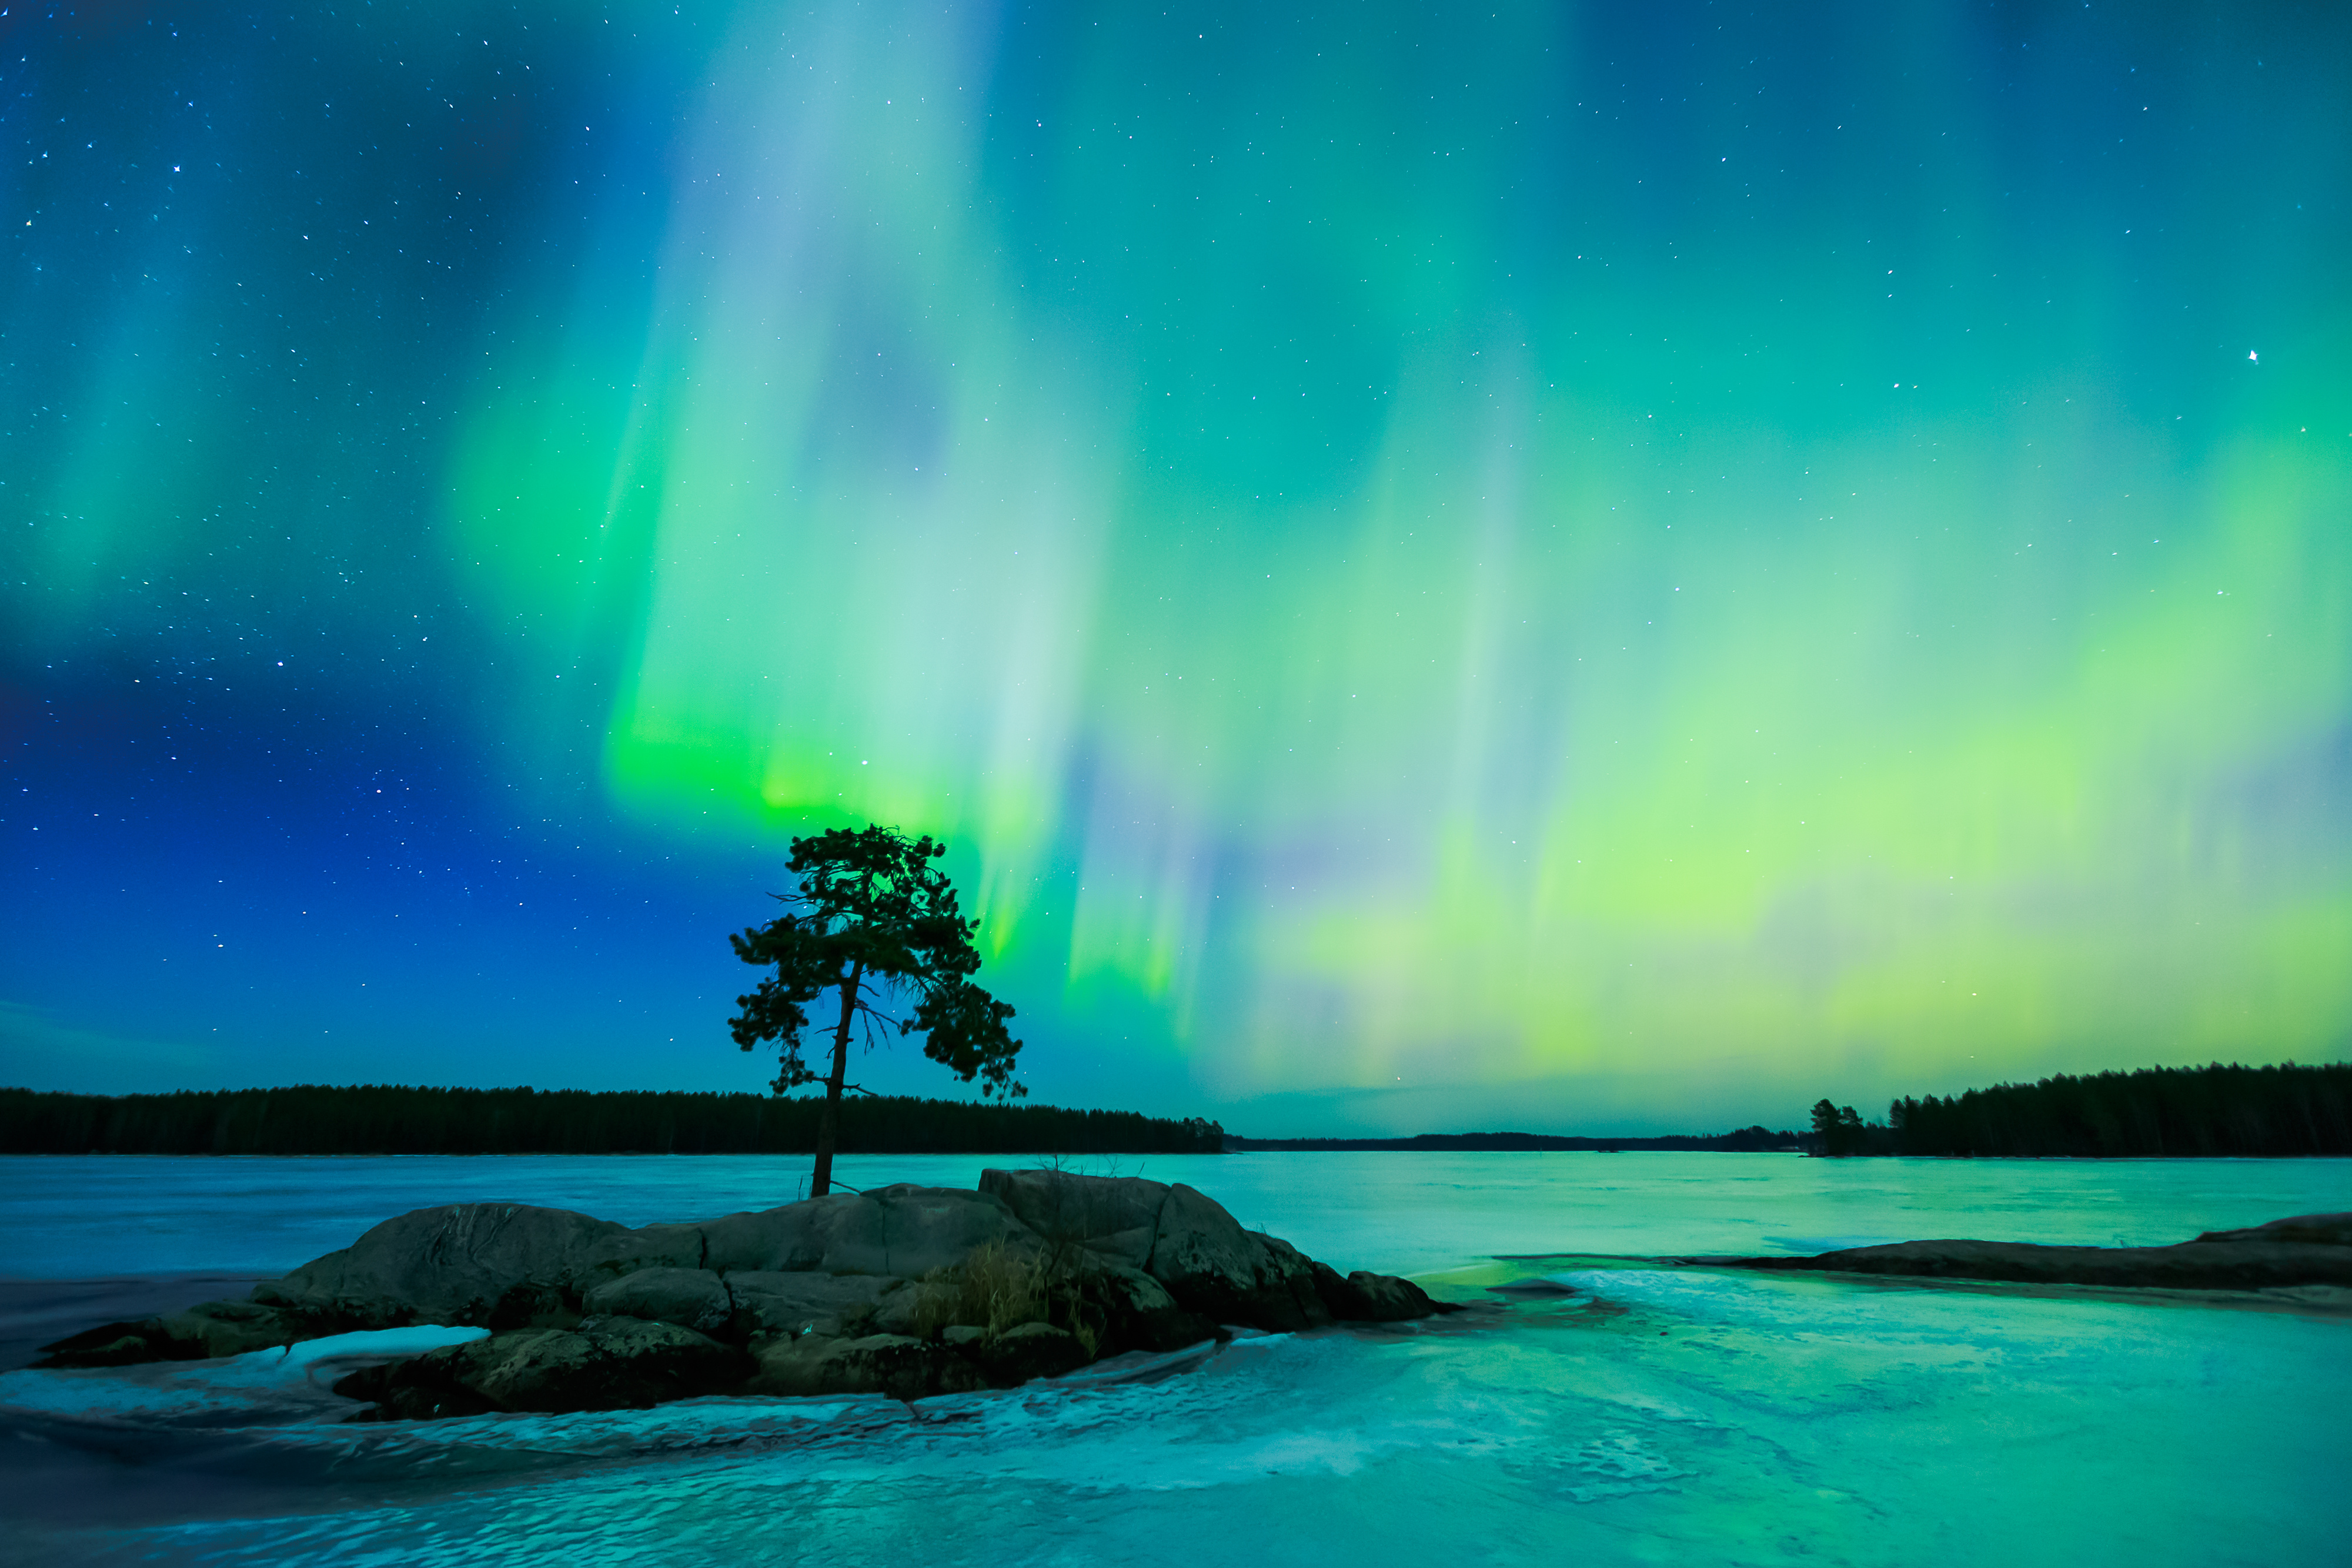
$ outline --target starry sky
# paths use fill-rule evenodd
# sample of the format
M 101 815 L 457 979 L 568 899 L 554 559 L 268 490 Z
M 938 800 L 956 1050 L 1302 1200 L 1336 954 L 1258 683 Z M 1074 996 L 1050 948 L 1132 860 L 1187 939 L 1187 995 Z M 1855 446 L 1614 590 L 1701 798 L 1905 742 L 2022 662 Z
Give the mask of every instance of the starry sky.
M 317 1081 L 759 1090 L 773 1065 L 731 1046 L 732 930 L 767 917 L 793 834 L 873 820 L 944 837 L 1038 1100 L 1217 1117 L 1257 1135 L 1462 1130 L 1698 1131 L 2059 1071 L 2352 1055 L 2352 19 L 2331 5 L 1339 5 L 341 4 L 274 11 L 124 2 L 0 13 L 0 1082 L 109 1092 Z M 898 1092 L 955 1088 L 904 1043 L 853 1075 Z

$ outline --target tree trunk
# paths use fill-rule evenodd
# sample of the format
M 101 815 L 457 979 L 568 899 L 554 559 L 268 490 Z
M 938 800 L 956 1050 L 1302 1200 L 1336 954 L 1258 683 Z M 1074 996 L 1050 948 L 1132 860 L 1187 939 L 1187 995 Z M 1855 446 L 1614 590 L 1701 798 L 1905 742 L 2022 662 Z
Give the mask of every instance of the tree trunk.
M 837 1140 L 838 1111 L 845 1080 L 846 1052 L 857 1004 L 856 994 L 862 977 L 862 963 L 854 964 L 850 977 L 842 988 L 843 1004 L 835 1037 L 832 1068 L 826 1082 L 826 1096 L 821 1115 L 810 1196 L 814 1198 L 830 1193 L 832 1166 Z

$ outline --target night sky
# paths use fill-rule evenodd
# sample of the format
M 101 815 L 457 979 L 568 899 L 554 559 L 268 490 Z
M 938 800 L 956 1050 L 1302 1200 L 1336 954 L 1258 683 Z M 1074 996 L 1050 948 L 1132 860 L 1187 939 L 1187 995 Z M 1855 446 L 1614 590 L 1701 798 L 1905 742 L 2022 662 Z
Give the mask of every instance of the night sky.
M 727 1039 L 743 967 L 725 935 L 770 915 L 792 834 L 874 820 L 945 837 L 1038 1100 L 1217 1117 L 1247 1133 L 1703 1130 L 2058 1071 L 2352 1055 L 2352 14 L 2340 5 L 2113 5 L 1081 6 L 1077 5 L 15 5 L 0 15 L 0 1082 L 108 1092 L 316 1082 L 759 1090 L 774 1068 Z M 904 1043 L 852 1075 L 897 1092 L 963 1092 Z

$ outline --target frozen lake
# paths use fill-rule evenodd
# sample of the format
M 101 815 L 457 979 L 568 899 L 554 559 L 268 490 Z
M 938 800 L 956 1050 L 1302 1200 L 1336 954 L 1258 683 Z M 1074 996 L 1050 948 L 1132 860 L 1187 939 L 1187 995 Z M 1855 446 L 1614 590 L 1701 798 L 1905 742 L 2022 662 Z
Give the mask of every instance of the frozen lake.
M 1078 1158 L 1069 1168 L 1193 1184 L 1243 1220 L 1347 1266 L 1416 1274 L 1506 1253 L 1776 1253 L 1954 1235 L 2048 1243 L 2151 1246 L 2291 1214 L 2352 1207 L 2352 1162 L 2339 1160 L 2084 1161 L 1815 1160 L 1779 1154 L 1459 1154 L 1385 1152 Z M 54 1279 L 195 1270 L 280 1272 L 343 1245 L 381 1219 L 423 1206 L 499 1198 L 570 1208 L 631 1224 L 698 1218 L 792 1201 L 806 1194 L 807 1156 L 338 1156 L 331 1158 L 0 1155 L 0 1229 L 11 1239 L 5 1275 Z M 859 1189 L 901 1181 L 970 1188 L 987 1166 L 1037 1163 L 1003 1155 L 851 1156 L 837 1161 L 836 1179 Z
M 1486 1563 L 2329 1563 L 2351 1537 L 2352 1320 L 2320 1312 L 1644 1268 L 1622 1260 L 1664 1254 L 1785 1251 L 1928 1236 L 2141 1245 L 2352 1204 L 2352 1161 L 1835 1162 L 1739 1155 L 1255 1154 L 1118 1162 L 1118 1171 L 1196 1185 L 1238 1215 L 1341 1267 L 1409 1272 L 1457 1299 L 1537 1279 L 1572 1290 L 1409 1332 L 1341 1331 L 1237 1342 L 1194 1371 L 1151 1383 L 923 1401 L 704 1401 L 648 1413 L 350 1427 L 289 1396 L 265 1426 L 226 1414 L 264 1373 L 226 1364 L 0 1377 L 12 1460 L 0 1472 L 7 1557 L 26 1561 L 520 1563 L 793 1561 L 1003 1564 L 1418 1559 Z M 796 1197 L 803 1158 L 182 1159 L 0 1158 L 0 1226 L 17 1281 L 286 1270 L 407 1207 L 492 1197 L 559 1205 L 635 1223 L 764 1207 Z M 1002 1156 L 846 1159 L 843 1180 L 966 1186 Z

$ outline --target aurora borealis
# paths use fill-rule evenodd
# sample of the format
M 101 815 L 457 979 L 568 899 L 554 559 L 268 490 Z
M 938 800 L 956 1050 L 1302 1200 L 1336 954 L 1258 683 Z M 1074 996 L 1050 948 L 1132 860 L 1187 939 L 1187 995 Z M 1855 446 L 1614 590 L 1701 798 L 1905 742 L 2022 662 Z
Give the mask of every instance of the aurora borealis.
M 1194 1114 L 1254 1133 L 1696 1130 L 2064 1070 L 2345 1056 L 2352 1019 L 2352 17 L 2323 7 L 2041 5 L 1187 8 L 356 5 L 298 16 L 131 5 L 0 16 L 9 268 L 0 301 L 0 649 L 7 713 L 0 1081 L 104 1092 L 314 1081 L 753 1089 L 773 1071 L 730 1046 L 730 930 L 763 918 L 792 833 L 874 819 L 947 838 L 1040 1099 Z M 946 1092 L 907 1045 L 867 1064 L 873 1087 Z

